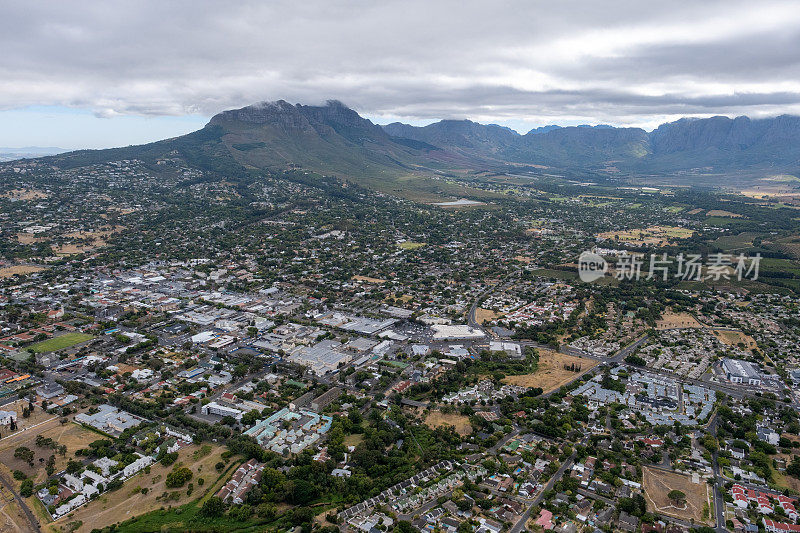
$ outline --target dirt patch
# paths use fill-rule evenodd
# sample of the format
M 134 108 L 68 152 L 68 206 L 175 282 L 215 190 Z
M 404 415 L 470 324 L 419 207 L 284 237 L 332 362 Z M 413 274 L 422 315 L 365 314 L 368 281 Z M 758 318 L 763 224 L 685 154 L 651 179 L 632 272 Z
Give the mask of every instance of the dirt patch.
M 476 308 L 476 320 L 478 324 L 482 324 L 488 321 L 489 322 L 493 321 L 503 315 L 494 311 L 481 308 Z
M 539 349 L 539 367 L 535 373 L 511 376 L 505 377 L 502 382 L 509 384 L 532 388 L 539 387 L 546 393 L 557 389 L 593 368 L 598 364 L 597 360 L 564 354 L 550 350 Z
M 696 208 L 687 212 L 687 214 L 692 215 L 696 215 L 704 211 L 702 208 Z
M 386 280 L 377 278 L 370 277 L 366 276 L 357 275 L 352 277 L 352 279 L 356 281 L 360 281 L 377 284 L 382 284 L 386 282 Z
M 41 191 L 33 189 L 14 189 L 16 190 L 11 190 L 1 195 L 4 198 L 15 200 L 28 200 L 41 199 L 48 198 L 49 195 Z
M 14 499 L 12 494 L 4 489 L 0 489 L 0 532 L 24 533 L 30 530 L 30 525 L 24 513 L 20 510 L 19 506 Z
M 33 265 L 19 265 L 13 266 L 0 268 L 0 278 L 9 278 L 15 275 L 25 275 L 42 271 L 44 270 L 44 267 L 37 266 Z
M 28 233 L 18 233 L 16 237 L 18 242 L 21 244 L 27 245 L 39 243 L 48 241 L 50 237 L 43 237 Z
M 64 469 L 69 459 L 74 457 L 75 450 L 87 447 L 88 443 L 105 437 L 76 424 L 69 422 L 65 424 L 61 424 L 58 417 L 47 415 L 48 419 L 42 423 L 30 425 L 29 430 L 19 431 L 10 436 L 0 440 L 0 463 L 7 468 L 8 479 L 11 479 L 11 471 L 20 470 L 37 483 L 43 482 L 47 478 L 45 469 L 46 461 L 51 455 L 55 455 L 55 470 L 60 471 Z M 40 447 L 36 445 L 36 437 L 40 434 L 66 447 L 66 452 L 64 456 L 49 447 Z M 14 451 L 19 447 L 26 447 L 33 451 L 35 455 L 33 467 L 21 460 L 14 457 Z
M 453 426 L 458 434 L 462 436 L 468 435 L 472 433 L 472 428 L 468 417 L 463 415 L 455 414 L 444 414 L 438 411 L 434 411 L 429 414 L 425 420 L 425 424 L 432 428 L 443 426 Z
M 643 472 L 643 488 L 649 509 L 662 514 L 701 523 L 708 523 L 712 522 L 710 509 L 712 507 L 708 485 L 703 478 L 699 478 L 697 483 L 693 482 L 692 476 L 644 467 Z M 668 495 L 671 490 L 680 490 L 686 495 L 686 502 L 681 506 L 676 506 L 674 501 L 669 500 Z M 709 511 L 709 517 L 704 520 L 702 511 L 707 504 Z
M 174 466 L 165 467 L 159 463 L 152 465 L 149 473 L 143 471 L 126 481 L 120 489 L 104 494 L 87 505 L 53 523 L 63 529 L 69 522 L 80 521 L 84 522 L 77 532 L 86 532 L 112 524 L 169 505 L 176 507 L 203 496 L 209 491 L 214 489 L 215 482 L 220 475 L 213 466 L 221 460 L 224 447 L 213 445 L 209 454 L 198 457 L 202 445 L 191 445 L 178 451 L 179 457 L 176 463 L 191 469 L 193 473 L 191 482 L 195 486 L 191 496 L 187 496 L 187 485 L 179 489 L 167 489 L 165 485 L 166 476 Z M 167 502 L 162 496 L 167 493 L 173 494 L 177 497 Z M 205 479 L 204 485 L 200 487 L 197 480 L 201 477 Z M 142 494 L 139 488 L 148 488 L 147 494 Z
M 615 231 L 611 231 L 598 234 L 597 237 L 602 239 L 627 243 L 635 246 L 656 245 L 667 245 L 677 240 L 689 238 L 694 234 L 693 230 L 679 227 L 667 226 L 652 226 L 644 229 L 639 229 Z
M 745 348 L 751 351 L 757 347 L 756 341 L 750 336 L 740 331 L 720 330 L 714 329 L 716 330 L 712 330 L 713 334 L 723 343 L 730 346 L 736 346 L 740 343 L 744 344 Z
M 703 327 L 701 323 L 696 320 L 690 313 L 683 313 L 665 312 L 661 319 L 656 322 L 656 329 L 661 330 L 679 328 L 699 328 Z

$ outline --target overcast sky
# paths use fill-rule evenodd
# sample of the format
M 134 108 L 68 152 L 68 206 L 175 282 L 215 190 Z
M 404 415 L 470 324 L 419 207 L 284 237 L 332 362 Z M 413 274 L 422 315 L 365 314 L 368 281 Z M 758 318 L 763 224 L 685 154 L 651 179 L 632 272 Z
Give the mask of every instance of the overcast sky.
M 52 1 L 4 2 L 0 26 L 0 146 L 104 147 L 145 142 L 194 130 L 219 111 L 269 99 L 313 104 L 336 97 L 377 123 L 399 120 L 421 125 L 443 118 L 464 118 L 507 125 L 522 132 L 543 124 L 605 123 L 650 128 L 682 116 L 800 114 L 800 2 L 713 1 L 693 2 L 501 1 L 300 1 L 240 2 L 166 1 L 98 2 Z

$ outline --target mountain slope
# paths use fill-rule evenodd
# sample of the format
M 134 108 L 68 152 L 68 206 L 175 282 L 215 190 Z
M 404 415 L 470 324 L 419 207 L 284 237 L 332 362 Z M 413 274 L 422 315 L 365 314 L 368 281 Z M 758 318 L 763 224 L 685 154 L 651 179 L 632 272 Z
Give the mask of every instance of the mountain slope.
M 509 165 L 541 165 L 578 171 L 603 169 L 611 163 L 618 169 L 632 173 L 663 174 L 707 166 L 715 172 L 766 170 L 796 173 L 800 168 L 800 117 L 786 116 L 764 119 L 714 117 L 707 119 L 685 119 L 663 125 L 649 133 L 637 128 L 617 128 L 608 126 L 546 127 L 534 129 L 523 135 L 504 127 L 463 120 L 445 120 L 421 128 L 399 123 L 379 127 L 341 103 L 333 100 L 322 106 L 293 105 L 283 101 L 258 104 L 219 113 L 202 129 L 186 135 L 144 145 L 104 150 L 86 150 L 46 157 L 42 160 L 62 169 L 124 159 L 138 159 L 158 168 L 159 160 L 179 157 L 190 165 L 220 176 L 244 175 L 253 170 L 280 170 L 295 168 L 350 178 L 370 187 L 390 193 L 417 188 L 439 195 L 446 186 L 444 181 L 424 178 L 438 171 L 490 170 L 501 171 Z
M 519 163 L 538 164 L 569 168 L 596 168 L 610 162 L 621 168 L 650 172 L 671 172 L 701 167 L 711 167 L 717 171 L 735 171 L 756 168 L 778 168 L 796 170 L 800 165 L 800 117 L 786 115 L 773 118 L 753 120 L 747 117 L 714 117 L 706 119 L 683 119 L 663 125 L 650 133 L 638 128 L 617 128 L 609 126 L 547 127 L 533 129 L 524 135 L 496 126 L 486 126 L 468 121 L 443 121 L 420 128 L 398 123 L 389 124 L 383 128 L 390 134 L 423 141 L 448 151 L 457 151 L 463 156 Z

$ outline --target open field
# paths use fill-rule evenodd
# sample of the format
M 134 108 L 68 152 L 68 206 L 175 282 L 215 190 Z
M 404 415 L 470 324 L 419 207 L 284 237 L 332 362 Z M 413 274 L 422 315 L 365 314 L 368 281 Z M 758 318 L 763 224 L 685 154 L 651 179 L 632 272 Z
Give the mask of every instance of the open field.
M 42 353 L 56 351 L 90 340 L 94 338 L 92 335 L 81 333 L 68 333 L 35 344 L 30 347 L 35 353 Z
M 670 311 L 665 313 L 660 320 L 656 321 L 656 329 L 660 330 L 678 328 L 699 328 L 703 326 L 689 313 L 675 313 Z
M 718 329 L 711 330 L 715 336 L 723 343 L 730 346 L 736 346 L 740 343 L 744 344 L 744 345 L 747 350 L 751 350 L 757 347 L 756 341 L 751 336 L 747 335 L 740 331 L 734 331 Z
M 644 229 L 639 229 L 619 231 L 611 231 L 598 234 L 598 238 L 628 243 L 635 246 L 652 245 L 667 245 L 676 240 L 690 238 L 694 232 L 689 229 L 671 226 L 652 226 Z
M 692 519 L 698 523 L 704 522 L 703 515 L 704 505 L 712 506 L 708 485 L 701 477 L 698 483 L 693 483 L 690 475 L 643 467 L 643 487 L 646 499 L 648 503 L 648 508 L 656 512 L 688 521 Z M 686 501 L 682 507 L 677 507 L 667 496 L 671 490 L 681 490 L 686 496 Z
M 37 266 L 33 265 L 19 265 L 17 266 L 13 266 L 0 268 L 0 278 L 7 278 L 11 277 L 15 275 L 24 275 L 39 272 L 44 270 L 44 267 Z
M 472 427 L 467 416 L 456 414 L 444 414 L 438 411 L 432 411 L 425 420 L 425 424 L 430 427 L 433 428 L 441 426 L 453 426 L 458 434 L 462 436 L 468 435 L 472 433 Z
M 493 311 L 481 308 L 476 308 L 476 320 L 480 325 L 487 321 L 492 321 L 498 318 L 502 315 Z
M 18 233 L 16 236 L 18 243 L 26 245 L 49 241 L 49 237 L 44 237 L 29 233 Z
M 204 445 L 210 447 L 205 455 L 200 451 L 204 448 L 199 444 L 180 449 L 178 461 L 170 467 L 165 467 L 159 463 L 152 465 L 149 472 L 143 471 L 125 482 L 120 489 L 104 494 L 87 505 L 54 522 L 57 531 L 65 531 L 68 523 L 78 521 L 84 522 L 77 531 L 86 532 L 128 519 L 160 508 L 167 505 L 178 506 L 218 489 L 216 481 L 220 475 L 213 466 L 220 460 L 224 447 L 216 445 Z M 196 490 L 188 497 L 186 486 L 179 489 L 167 489 L 165 483 L 166 477 L 175 465 L 180 465 L 191 469 L 193 473 L 192 482 Z M 197 480 L 202 477 L 206 480 L 201 488 Z M 166 493 L 175 497 L 168 501 L 163 497 Z M 142 494 L 139 488 L 148 488 L 147 494 Z
M 525 374 L 505 377 L 502 381 L 509 384 L 532 388 L 541 387 L 545 393 L 555 390 L 588 371 L 596 366 L 599 362 L 592 359 L 585 358 L 564 354 L 550 350 L 539 349 L 539 363 L 537 371 L 531 374 Z M 573 371 L 565 369 L 563 365 L 574 365 L 581 370 Z
M 365 282 L 378 284 L 382 284 L 386 282 L 386 280 L 377 278 L 374 278 L 366 276 L 357 275 L 352 277 L 352 279 L 356 281 L 361 281 Z
M 29 531 L 30 527 L 29 523 L 24 514 L 10 492 L 4 489 L 0 489 L 0 532 L 19 533 L 24 533 Z
M 705 214 L 709 217 L 722 217 L 739 218 L 743 218 L 743 215 L 723 210 L 710 210 Z
M 404 250 L 415 250 L 424 247 L 426 243 L 415 242 L 409 241 L 405 241 L 397 245 Z
M 37 409 L 32 417 L 26 420 L 35 420 L 28 427 L 34 426 L 32 430 L 19 431 L 10 436 L 0 440 L 0 463 L 8 469 L 8 479 L 12 470 L 20 470 L 37 483 L 44 481 L 46 477 L 45 462 L 51 455 L 55 455 L 55 470 L 59 471 L 65 468 L 68 460 L 73 457 L 76 450 L 87 447 L 88 443 L 105 438 L 101 435 L 75 423 L 60 424 L 59 418 Z M 61 455 L 51 448 L 36 446 L 36 438 L 38 434 L 51 439 L 67 448 L 65 455 Z M 35 453 L 34 464 L 32 468 L 22 460 L 14 458 L 14 450 L 19 447 L 27 447 Z
M 44 199 L 50 196 L 46 193 L 33 189 L 14 189 L 0 195 L 1 197 L 10 199 L 15 200 L 25 200 Z

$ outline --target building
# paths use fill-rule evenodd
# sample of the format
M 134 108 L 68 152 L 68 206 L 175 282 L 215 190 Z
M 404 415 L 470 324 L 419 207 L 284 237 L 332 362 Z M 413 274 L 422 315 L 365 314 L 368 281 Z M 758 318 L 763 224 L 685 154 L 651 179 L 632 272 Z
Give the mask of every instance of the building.
M 231 416 L 239 422 L 244 414 L 238 409 L 222 405 L 216 402 L 211 402 L 201 407 L 201 412 L 206 415 Z
M 0 425 L 9 426 L 13 423 L 16 423 L 17 419 L 17 413 L 14 411 L 10 411 L 0 410 Z
M 722 363 L 722 369 L 725 374 L 727 379 L 733 383 L 739 383 L 751 385 L 760 385 L 762 381 L 758 371 L 750 362 L 735 359 L 725 358 Z
M 333 387 L 316 398 L 310 403 L 311 410 L 319 412 L 339 398 L 343 391 L 340 387 Z

